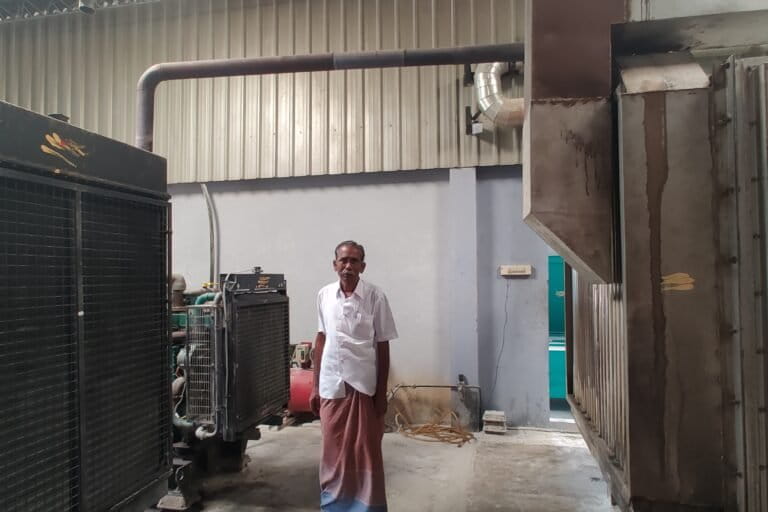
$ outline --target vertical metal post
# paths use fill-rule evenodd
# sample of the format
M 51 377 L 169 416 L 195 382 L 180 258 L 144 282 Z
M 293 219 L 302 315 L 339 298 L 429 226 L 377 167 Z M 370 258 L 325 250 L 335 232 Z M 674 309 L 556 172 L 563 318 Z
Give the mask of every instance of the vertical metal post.
M 170 390 L 170 384 L 168 375 L 173 369 L 172 355 L 173 351 L 172 329 L 170 319 L 173 311 L 172 302 L 173 285 L 172 272 L 173 265 L 172 256 L 172 207 L 169 203 L 165 208 L 164 213 L 164 225 L 162 226 L 164 233 L 166 250 L 165 273 L 167 276 L 167 296 L 165 320 L 163 331 L 165 333 L 168 345 L 165 351 L 165 355 L 164 359 L 166 363 L 164 384 L 166 389 Z M 169 392 L 167 407 L 165 411 L 166 425 L 172 425 L 173 417 L 173 408 L 174 406 L 172 393 Z M 166 466 L 172 467 L 172 444 L 173 433 L 169 431 L 166 445 Z
M 757 355 L 762 361 L 762 402 L 759 406 L 758 412 L 763 442 L 761 457 L 760 489 L 762 506 L 768 509 L 768 410 L 768 346 L 766 346 L 766 330 L 768 330 L 768 300 L 766 300 L 766 291 L 768 291 L 768 78 L 767 63 L 759 67 L 758 95 L 759 99 L 758 122 L 759 136 L 758 140 L 759 184 L 757 188 L 759 215 L 758 223 L 759 225 L 760 281 L 757 286 L 763 291 L 760 303 L 759 319 L 762 329 L 762 336 L 757 348 Z
M 573 306 L 574 302 L 573 297 L 572 268 L 568 263 L 564 263 L 564 282 L 565 304 L 565 336 L 566 358 L 566 394 L 570 396 L 574 394 L 573 383 L 573 360 L 574 362 L 573 349 L 574 344 L 573 335 L 573 321 L 574 317 Z
M 77 351 L 78 364 L 77 369 L 77 394 L 79 417 L 78 423 L 79 427 L 79 475 L 78 479 L 79 493 L 79 510 L 83 512 L 90 511 L 87 496 L 87 478 L 86 471 L 87 467 L 85 441 L 87 437 L 87 401 L 85 380 L 86 376 L 84 302 L 83 263 L 82 207 L 82 192 L 75 192 L 74 209 L 75 249 L 76 315 Z

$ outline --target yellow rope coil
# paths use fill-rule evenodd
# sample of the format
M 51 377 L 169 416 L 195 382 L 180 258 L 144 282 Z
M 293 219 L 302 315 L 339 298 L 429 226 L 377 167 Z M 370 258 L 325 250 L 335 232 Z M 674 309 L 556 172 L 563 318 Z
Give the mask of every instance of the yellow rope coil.
M 429 442 L 440 442 L 454 444 L 460 447 L 470 441 L 475 440 L 475 436 L 461 428 L 459 420 L 455 412 L 451 411 L 450 414 L 456 427 L 441 425 L 442 421 L 420 425 L 412 425 L 406 421 L 400 410 L 396 408 L 396 412 L 394 420 L 397 427 L 397 431 L 408 437 Z

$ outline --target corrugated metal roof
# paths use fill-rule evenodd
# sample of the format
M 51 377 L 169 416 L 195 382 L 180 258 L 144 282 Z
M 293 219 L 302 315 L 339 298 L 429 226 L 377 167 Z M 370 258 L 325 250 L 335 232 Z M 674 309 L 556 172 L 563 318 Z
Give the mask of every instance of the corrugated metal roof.
M 78 0 L 0 0 L 0 23 L 50 16 L 66 15 L 80 12 L 80 9 L 90 7 L 96 9 L 101 9 L 117 7 L 139 3 L 158 2 L 163 0 L 91 0 L 81 5 Z
M 0 64 L 6 72 L 0 82 L 0 98 L 45 113 L 60 112 L 71 116 L 73 124 L 128 142 L 133 143 L 135 86 L 139 76 L 150 64 L 166 61 L 420 47 L 424 48 L 521 41 L 523 36 L 523 0 L 168 0 L 158 3 L 98 11 L 92 16 L 69 15 L 0 25 Z M 211 79 L 165 83 L 158 88 L 155 142 L 156 151 L 169 158 L 171 182 L 207 181 L 520 163 L 520 130 L 510 129 L 487 132 L 478 137 L 464 136 L 464 105 L 476 107 L 472 88 L 462 86 L 462 68 L 454 67 L 343 71 L 273 76 Z M 511 85 L 512 95 L 522 95 L 522 83 Z

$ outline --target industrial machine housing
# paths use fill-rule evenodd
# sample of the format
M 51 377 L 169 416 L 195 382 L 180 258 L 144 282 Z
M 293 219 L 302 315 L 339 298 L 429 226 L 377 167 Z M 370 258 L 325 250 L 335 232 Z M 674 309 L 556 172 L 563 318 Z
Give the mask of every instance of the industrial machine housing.
M 188 307 L 186 344 L 178 360 L 186 378 L 185 401 L 186 419 L 196 424 L 199 440 L 220 433 L 224 441 L 235 441 L 239 436 L 268 418 L 283 413 L 289 400 L 289 349 L 288 300 L 284 275 L 252 273 L 222 276 L 222 291 L 214 295 L 213 301 Z
M 175 369 L 175 379 L 173 385 L 173 462 L 174 470 L 169 493 L 157 503 L 160 510 L 187 511 L 202 498 L 199 492 L 203 477 L 223 472 L 239 471 L 243 466 L 247 440 L 260 438 L 258 425 L 271 422 L 281 424 L 288 405 L 290 392 L 289 359 L 290 355 L 288 301 L 285 277 L 281 274 L 265 274 L 256 266 L 251 273 L 220 275 L 219 283 L 206 290 L 199 290 L 185 294 L 183 289 L 174 290 L 175 304 L 173 309 Z
M 144 510 L 166 491 L 171 465 L 169 374 L 169 205 L 166 190 L 166 161 L 161 157 L 76 128 L 65 123 L 0 102 L 0 284 L 3 292 L 0 298 L 0 428 L 4 434 L 0 438 L 0 511 L 17 512 Z

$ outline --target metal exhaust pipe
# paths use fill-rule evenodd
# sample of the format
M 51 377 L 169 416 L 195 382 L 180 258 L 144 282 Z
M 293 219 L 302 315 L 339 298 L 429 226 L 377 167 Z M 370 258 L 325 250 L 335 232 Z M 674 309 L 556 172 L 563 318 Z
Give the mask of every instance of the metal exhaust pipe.
M 459 65 L 475 63 L 521 61 L 524 57 L 524 43 L 430 49 L 422 49 L 345 53 L 331 53 L 307 55 L 179 62 L 157 64 L 147 69 L 139 80 L 137 88 L 137 101 L 136 146 L 149 151 L 153 150 L 154 110 L 155 92 L 158 85 L 164 81 L 186 79 L 337 70 L 445 65 Z

